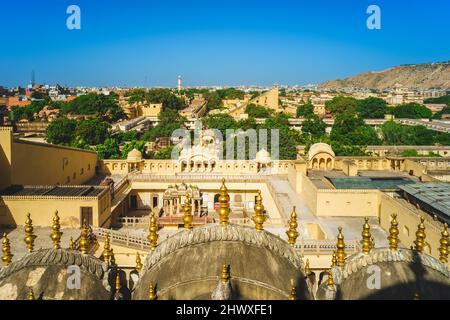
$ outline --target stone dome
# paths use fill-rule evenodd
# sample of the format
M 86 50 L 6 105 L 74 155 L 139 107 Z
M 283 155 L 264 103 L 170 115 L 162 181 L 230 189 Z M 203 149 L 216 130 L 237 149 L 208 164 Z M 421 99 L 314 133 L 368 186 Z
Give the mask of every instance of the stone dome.
M 130 162 L 138 162 L 142 161 L 143 157 L 141 152 L 135 148 L 129 152 L 127 156 L 127 161 Z
M 311 159 L 318 154 L 322 153 L 326 153 L 333 157 L 335 157 L 335 154 L 330 145 L 325 143 L 316 143 L 311 146 L 308 152 L 308 160 L 312 160 Z
M 108 281 L 108 277 L 109 273 L 107 265 L 100 260 L 90 255 L 79 253 L 81 252 L 64 249 L 42 249 L 27 254 L 22 258 L 13 262 L 8 266 L 0 269 L 0 300 L 20 300 L 27 299 L 28 294 L 30 287 L 33 291 L 35 299 L 54 300 L 106 300 L 111 299 L 111 287 Z M 79 266 L 80 274 L 80 285 L 79 289 L 70 289 L 67 284 L 72 282 L 71 278 L 76 272 L 70 268 L 75 268 Z
M 271 157 L 270 153 L 266 150 L 265 149 L 261 149 L 261 150 L 257 152 L 255 158 L 255 162 L 263 164 L 267 164 L 271 162 Z
M 296 252 L 294 248 L 278 237 L 265 231 L 258 231 L 253 228 L 230 224 L 225 226 L 211 224 L 189 230 L 184 229 L 160 243 L 154 251 L 150 252 L 146 259 L 133 295 L 133 299 L 141 300 L 147 300 L 150 283 L 155 287 L 158 299 L 211 299 L 213 291 L 217 288 L 223 265 L 229 265 L 230 269 L 231 299 L 263 300 L 268 299 L 288 299 L 292 284 L 296 286 L 298 299 L 311 299 L 312 295 L 304 277 L 304 267 L 301 255 Z
M 450 299 L 450 271 L 448 267 L 432 256 L 407 249 L 398 249 L 394 251 L 387 248 L 372 249 L 369 254 L 357 253 L 347 258 L 345 266 L 341 268 L 333 267 L 332 271 L 334 281 L 336 285 L 336 291 L 331 294 L 325 280 L 320 286 L 317 296 L 321 299 L 362 300 L 367 299 L 379 300 L 390 299 L 398 300 L 403 299 L 409 300 L 416 299 Z M 380 272 L 378 289 L 374 279 L 376 272 Z

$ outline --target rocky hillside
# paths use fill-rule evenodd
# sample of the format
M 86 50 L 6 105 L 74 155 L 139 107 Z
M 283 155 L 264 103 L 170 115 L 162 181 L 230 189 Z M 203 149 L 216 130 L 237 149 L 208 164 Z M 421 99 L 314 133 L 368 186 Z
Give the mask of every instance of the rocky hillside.
M 396 67 L 379 72 L 372 72 L 364 73 L 341 80 L 337 80 L 325 82 L 319 85 L 319 87 L 328 88 L 347 88 L 351 87 L 379 89 L 392 88 L 397 83 L 409 88 L 426 89 L 435 88 L 450 89 L 450 61 L 443 63 L 420 64 L 414 65 L 404 65 Z

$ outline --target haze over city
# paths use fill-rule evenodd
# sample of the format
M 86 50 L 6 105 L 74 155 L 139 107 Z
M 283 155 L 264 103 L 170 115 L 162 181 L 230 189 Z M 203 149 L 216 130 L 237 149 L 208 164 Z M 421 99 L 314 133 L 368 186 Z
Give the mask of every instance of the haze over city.
M 448 1 L 434 0 L 426 2 L 412 1 L 376 1 L 381 10 L 381 30 L 370 30 L 366 27 L 367 9 L 372 1 L 229 1 L 225 2 L 205 1 L 119 1 L 97 2 L 84 0 L 72 1 L 27 1 L 9 1 L 2 4 L 2 11 L 13 13 L 3 15 L 0 24 L 4 46 L 0 52 L 0 85 L 9 86 L 29 84 L 31 71 L 35 70 L 36 82 L 74 86 L 174 86 L 177 74 L 183 74 L 185 86 L 212 85 L 271 85 L 276 82 L 289 85 L 300 85 L 342 78 L 365 71 L 380 71 L 393 66 L 409 63 L 424 63 L 449 60 L 450 46 L 448 40 L 447 13 L 450 8 Z M 70 30 L 66 28 L 67 6 L 77 4 L 81 10 L 81 30 Z

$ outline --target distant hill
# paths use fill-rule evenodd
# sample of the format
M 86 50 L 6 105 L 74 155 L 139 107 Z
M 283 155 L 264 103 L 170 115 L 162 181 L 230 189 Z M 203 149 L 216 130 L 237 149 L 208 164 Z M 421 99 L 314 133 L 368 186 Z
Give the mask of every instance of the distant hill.
M 403 65 L 395 67 L 379 72 L 370 72 L 364 73 L 341 80 L 329 81 L 319 84 L 319 87 L 326 88 L 347 88 L 351 87 L 366 88 L 381 89 L 392 88 L 397 83 L 409 88 L 426 89 L 437 88 L 450 89 L 450 60 L 449 62 L 408 65 Z

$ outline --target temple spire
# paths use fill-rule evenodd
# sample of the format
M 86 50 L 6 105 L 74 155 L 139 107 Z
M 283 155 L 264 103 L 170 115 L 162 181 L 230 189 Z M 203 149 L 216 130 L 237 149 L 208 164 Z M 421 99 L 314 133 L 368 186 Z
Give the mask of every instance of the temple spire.
M 295 300 L 297 299 L 296 286 L 292 285 L 291 284 L 291 289 L 289 297 L 289 300 Z
M 34 248 L 34 240 L 36 237 L 33 232 L 34 229 L 32 224 L 31 215 L 29 212 L 27 215 L 27 218 L 25 222 L 25 236 L 24 240 L 26 244 L 27 250 L 28 252 L 32 252 Z
M 289 228 L 287 232 L 286 233 L 288 237 L 288 243 L 292 246 L 294 246 L 299 235 L 299 234 L 297 231 L 298 224 L 297 221 L 296 207 L 294 205 L 293 209 L 289 223 Z
M 150 218 L 149 231 L 147 238 L 148 241 L 150 245 L 151 250 L 155 250 L 157 246 L 158 238 L 158 227 L 156 218 L 154 213 L 152 213 Z
M 142 270 L 143 264 L 142 264 L 139 252 L 137 252 L 136 255 L 136 269 L 139 273 Z
M 192 224 L 193 220 L 192 211 L 192 207 L 190 198 L 188 194 L 186 194 L 184 205 L 184 213 L 183 217 L 184 227 L 186 229 L 192 229 L 193 225 Z
M 82 254 L 86 254 L 88 252 L 89 244 L 89 228 L 85 220 L 83 221 L 83 225 L 81 228 L 81 234 L 79 242 L 79 249 Z
M 102 253 L 101 260 L 109 265 L 111 254 L 110 238 L 109 233 L 107 235 L 106 233 L 104 244 L 104 249 Z
M 337 246 L 336 254 L 337 258 L 337 262 L 338 266 L 344 266 L 345 264 L 346 253 L 345 252 L 345 246 L 344 237 L 342 233 L 342 227 L 338 227 L 338 232 L 337 241 L 336 248 Z
M 331 268 L 332 267 L 334 267 L 338 265 L 337 254 L 336 256 L 336 251 L 333 251 L 332 258 Z
M 152 283 L 150 281 L 149 288 L 149 300 L 156 300 L 157 296 L 156 297 L 156 292 Z
M 30 300 L 35 300 L 35 298 L 34 293 L 32 288 L 30 287 L 28 292 L 27 299 Z
M 328 272 L 328 276 L 327 283 L 328 287 L 333 287 L 334 289 L 334 283 L 333 274 L 331 269 L 329 269 Z
M 256 230 L 258 231 L 262 231 L 264 229 L 263 225 L 267 218 L 264 214 L 264 207 L 262 201 L 261 191 L 259 190 L 257 195 L 255 199 L 254 211 L 255 213 L 252 219 L 254 221 Z
M 305 267 L 305 274 L 308 279 L 310 277 L 312 273 L 310 269 L 309 261 L 308 257 L 306 260 Z
M 440 254 L 439 259 L 442 263 L 447 264 L 448 262 L 448 257 L 449 251 L 448 253 L 449 241 L 449 236 L 448 227 L 446 223 L 444 223 L 444 227 L 442 232 L 441 235 L 439 252 Z
M 227 283 L 230 279 L 230 275 L 229 268 L 226 264 L 223 264 L 222 269 L 221 276 L 221 280 L 223 283 Z
M 51 236 L 50 236 L 52 240 L 54 249 L 59 249 L 60 247 L 60 239 L 61 241 L 62 232 L 60 232 L 60 219 L 58 215 L 58 211 L 55 211 L 55 213 L 53 219 L 52 229 Z
M 73 237 L 70 237 L 69 248 L 69 250 L 75 250 L 75 242 L 73 241 Z
M 362 252 L 366 254 L 370 253 L 370 251 L 372 247 L 372 239 L 370 230 L 370 226 L 368 222 L 369 218 L 367 217 L 365 217 L 365 221 L 363 225 L 362 238 L 362 242 L 361 240 L 362 246 Z
M 3 234 L 2 247 L 2 254 L 3 252 L 2 260 L 5 267 L 9 266 L 12 260 L 13 254 L 11 254 L 10 242 L 8 238 L 6 233 Z
M 399 242 L 398 238 L 399 232 L 398 227 L 398 223 L 396 219 L 397 218 L 397 214 L 392 214 L 391 217 L 391 226 L 389 229 L 389 234 L 388 238 L 389 242 L 389 246 L 390 250 L 394 251 L 397 250 L 398 246 L 398 242 Z
M 425 245 L 425 240 L 426 236 L 425 231 L 424 219 L 422 216 L 420 219 L 420 224 L 418 225 L 418 229 L 416 232 L 416 239 L 414 242 L 415 246 L 414 248 L 417 252 L 422 253 L 424 249 Z
M 220 225 L 225 226 L 229 224 L 229 217 L 230 211 L 229 206 L 230 196 L 229 196 L 227 187 L 225 185 L 225 180 L 223 177 L 222 182 L 222 186 L 220 187 L 219 204 L 219 208 L 218 212 L 220 219 Z

